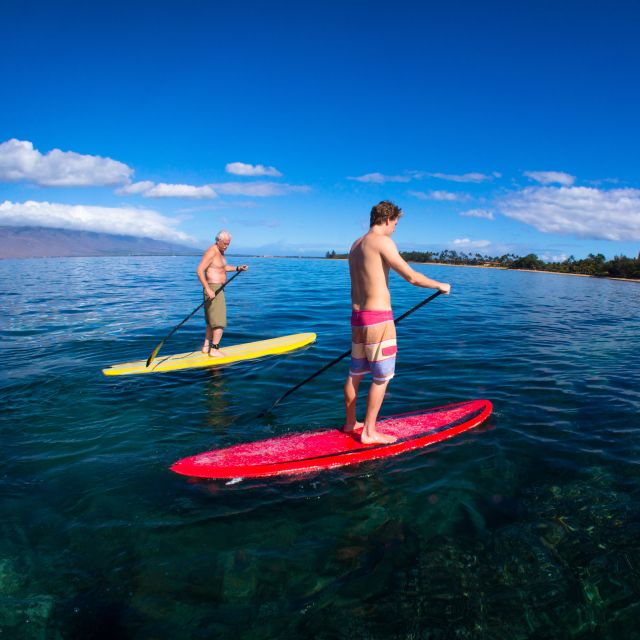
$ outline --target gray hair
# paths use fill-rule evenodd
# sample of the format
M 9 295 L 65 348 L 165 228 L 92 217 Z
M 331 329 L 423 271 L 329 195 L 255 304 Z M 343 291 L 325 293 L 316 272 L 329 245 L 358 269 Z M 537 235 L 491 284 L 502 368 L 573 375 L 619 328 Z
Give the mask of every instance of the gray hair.
M 215 238 L 216 242 L 224 238 L 229 239 L 227 240 L 231 241 L 231 235 L 228 231 L 223 229 L 218 232 Z

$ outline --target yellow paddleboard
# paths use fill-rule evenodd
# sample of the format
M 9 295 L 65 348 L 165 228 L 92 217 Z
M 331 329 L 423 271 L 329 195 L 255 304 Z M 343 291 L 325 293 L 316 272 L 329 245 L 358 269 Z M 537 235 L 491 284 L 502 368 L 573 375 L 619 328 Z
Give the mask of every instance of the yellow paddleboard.
M 147 368 L 145 360 L 113 365 L 101 371 L 108 376 L 138 374 L 174 371 L 184 369 L 208 367 L 223 365 L 239 361 L 286 353 L 303 347 L 312 343 L 316 340 L 316 333 L 299 333 L 261 341 L 230 346 L 223 346 L 221 350 L 225 353 L 225 357 L 211 357 L 199 351 L 191 352 L 166 356 L 158 356 Z

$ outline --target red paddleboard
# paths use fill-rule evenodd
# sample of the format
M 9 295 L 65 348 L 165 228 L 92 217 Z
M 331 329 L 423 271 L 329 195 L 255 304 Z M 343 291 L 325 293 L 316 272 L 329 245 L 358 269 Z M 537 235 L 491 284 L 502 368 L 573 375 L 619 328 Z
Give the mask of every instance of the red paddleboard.
M 362 445 L 358 432 L 346 433 L 336 429 L 316 431 L 278 437 L 215 450 L 179 460 L 170 467 L 174 472 L 191 477 L 219 479 L 252 478 L 306 473 L 388 457 L 425 447 L 451 437 L 480 425 L 492 412 L 492 403 L 487 400 L 474 400 L 388 417 L 378 423 L 378 430 L 399 437 L 394 444 Z

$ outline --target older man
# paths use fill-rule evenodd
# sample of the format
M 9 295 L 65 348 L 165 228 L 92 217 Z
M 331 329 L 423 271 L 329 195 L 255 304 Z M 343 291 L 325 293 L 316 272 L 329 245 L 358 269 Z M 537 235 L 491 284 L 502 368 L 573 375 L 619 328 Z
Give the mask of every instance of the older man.
M 197 275 L 203 287 L 203 293 L 206 300 L 204 307 L 206 324 L 206 334 L 204 343 L 202 347 L 202 352 L 207 354 L 211 357 L 224 357 L 225 353 L 218 348 L 227 323 L 224 290 L 216 295 L 215 290 L 225 283 L 227 279 L 227 272 L 248 270 L 248 265 L 233 266 L 228 265 L 224 255 L 231 242 L 231 234 L 225 230 L 220 230 L 215 239 L 215 243 L 206 250 L 197 268 Z

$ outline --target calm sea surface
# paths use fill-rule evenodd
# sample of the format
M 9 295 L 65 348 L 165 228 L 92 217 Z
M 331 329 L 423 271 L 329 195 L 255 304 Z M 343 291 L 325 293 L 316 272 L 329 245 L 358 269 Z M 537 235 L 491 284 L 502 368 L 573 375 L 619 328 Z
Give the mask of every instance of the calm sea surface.
M 176 459 L 218 447 L 342 423 L 342 386 L 348 363 L 343 361 L 289 397 L 267 419 L 255 417 L 279 395 L 350 347 L 348 273 L 345 261 L 249 258 L 250 269 L 227 288 L 230 323 L 223 342 L 232 344 L 306 331 L 317 332 L 318 342 L 303 352 L 218 369 L 106 379 L 99 370 L 108 364 L 146 358 L 161 338 L 202 300 L 195 273 L 198 258 L 132 257 L 0 261 L 1 414 L 0 635 L 4 638 L 431 638 L 640 638 L 640 284 L 484 269 L 419 266 L 419 270 L 453 285 L 453 295 L 436 299 L 399 325 L 399 363 L 382 412 L 388 414 L 481 397 L 492 399 L 496 412 L 484 426 L 422 452 L 293 480 L 195 483 L 168 470 Z M 197 349 L 204 334 L 200 313 L 166 343 L 161 354 Z M 431 294 L 392 276 L 392 294 L 396 316 Z

